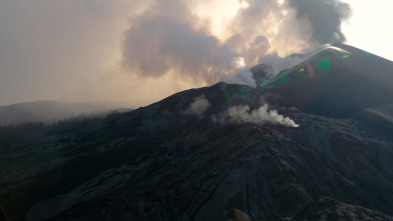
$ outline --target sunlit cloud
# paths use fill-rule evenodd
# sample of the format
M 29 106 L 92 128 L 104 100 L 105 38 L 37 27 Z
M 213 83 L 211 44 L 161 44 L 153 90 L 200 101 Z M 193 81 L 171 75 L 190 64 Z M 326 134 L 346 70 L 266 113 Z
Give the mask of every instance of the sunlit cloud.
M 0 2 L 0 33 L 6 37 L 0 39 L 0 53 L 1 83 L 0 104 L 42 99 L 74 101 L 108 99 L 123 99 L 139 105 L 146 104 L 187 88 L 203 86 L 223 81 L 253 85 L 251 76 L 248 68 L 264 61 L 267 55 L 283 57 L 293 53 L 310 52 L 336 36 L 343 37 L 339 26 L 336 22 L 347 18 L 349 7 L 335 0 L 322 1 L 329 3 L 322 23 L 315 24 L 314 18 L 322 8 L 320 1 L 295 0 L 291 1 L 277 0 L 256 1 L 252 0 L 148 0 L 120 1 L 92 0 L 48 1 L 40 0 L 30 3 L 20 0 Z M 151 9 L 158 4 L 159 8 Z M 330 16 L 336 13 L 340 16 Z

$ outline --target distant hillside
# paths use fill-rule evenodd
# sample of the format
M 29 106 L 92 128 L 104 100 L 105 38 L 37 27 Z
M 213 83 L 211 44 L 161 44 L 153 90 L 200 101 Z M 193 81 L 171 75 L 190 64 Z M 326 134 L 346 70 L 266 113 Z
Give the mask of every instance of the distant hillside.
M 40 122 L 49 123 L 66 118 L 74 117 L 84 115 L 101 115 L 105 114 L 114 109 L 119 109 L 119 107 L 111 103 L 97 102 L 70 103 L 51 101 L 39 101 L 35 102 L 30 102 L 15 104 L 7 106 L 0 106 L 0 125 L 12 125 L 24 123 L 29 122 Z

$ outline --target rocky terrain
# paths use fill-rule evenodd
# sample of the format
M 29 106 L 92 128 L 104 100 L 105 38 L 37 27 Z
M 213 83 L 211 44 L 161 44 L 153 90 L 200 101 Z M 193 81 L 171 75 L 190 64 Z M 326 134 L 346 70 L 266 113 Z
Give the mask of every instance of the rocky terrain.
M 93 124 L 23 142 L 8 142 L 0 148 L 0 202 L 3 220 L 239 220 L 393 220 L 393 137 L 390 132 L 392 121 L 390 106 L 393 102 L 393 63 L 362 51 L 345 45 L 336 45 L 340 50 L 332 48 L 320 52 L 302 63 L 271 78 L 263 78 L 263 68 L 254 68 L 254 73 L 259 75 L 257 88 L 221 83 L 208 87 L 183 91 L 156 103 L 127 113 L 110 115 L 101 123 Z

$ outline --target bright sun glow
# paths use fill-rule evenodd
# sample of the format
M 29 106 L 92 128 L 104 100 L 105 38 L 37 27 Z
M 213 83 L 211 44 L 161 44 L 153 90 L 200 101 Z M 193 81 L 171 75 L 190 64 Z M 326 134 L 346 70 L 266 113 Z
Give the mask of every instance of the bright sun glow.
M 225 28 L 232 18 L 234 18 L 240 10 L 249 7 L 249 5 L 246 1 L 232 0 L 211 0 L 207 1 L 202 1 L 194 2 L 193 12 L 197 15 L 202 18 L 208 19 L 211 24 L 211 33 L 219 38 L 223 38 L 225 30 Z
M 250 7 L 249 6 L 248 2 L 244 1 L 241 1 L 239 4 L 240 8 L 244 8 L 243 9 Z

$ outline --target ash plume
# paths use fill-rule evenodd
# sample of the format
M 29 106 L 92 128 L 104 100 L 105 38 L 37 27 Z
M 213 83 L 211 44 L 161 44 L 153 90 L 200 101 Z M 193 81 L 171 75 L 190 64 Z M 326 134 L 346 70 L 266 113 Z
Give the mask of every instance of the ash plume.
M 216 37 L 210 34 L 202 25 L 198 24 L 199 18 L 192 13 L 184 2 L 172 0 L 163 0 L 161 1 L 156 1 L 143 13 L 131 17 L 130 22 L 130 27 L 126 30 L 124 44 L 122 65 L 128 70 L 138 75 L 143 76 L 156 77 L 164 75 L 170 72 L 174 72 L 183 79 L 189 79 L 197 81 L 204 81 L 207 83 L 214 83 L 225 78 L 229 78 L 243 72 L 236 72 L 237 67 L 234 59 L 237 55 L 228 44 L 223 43 Z
M 292 0 L 288 2 L 292 7 L 296 9 L 296 13 L 298 18 L 303 18 L 307 19 L 310 23 L 312 27 L 312 40 L 320 44 L 333 43 L 337 41 L 341 42 L 345 42 L 345 35 L 341 32 L 340 25 L 342 20 L 347 18 L 351 15 L 351 11 L 350 7 L 347 3 L 343 3 L 338 0 Z
M 323 0 L 319 1 L 303 0 L 282 1 L 272 0 L 247 0 L 239 1 L 243 5 L 232 18 L 221 24 L 221 32 L 215 31 L 212 24 L 214 13 L 207 14 L 201 14 L 196 11 L 198 1 L 172 0 L 153 0 L 145 9 L 131 15 L 127 29 L 124 34 L 121 65 L 127 72 L 137 76 L 155 78 L 170 74 L 176 76 L 180 81 L 192 82 L 196 85 L 212 84 L 222 80 L 229 83 L 245 84 L 255 88 L 256 84 L 248 67 L 262 63 L 269 63 L 269 58 L 275 57 L 281 59 L 289 54 L 310 52 L 329 42 L 346 40 L 340 29 L 341 21 L 349 17 L 351 13 L 349 5 L 336 0 Z M 243 60 L 243 65 L 239 65 L 239 60 Z

